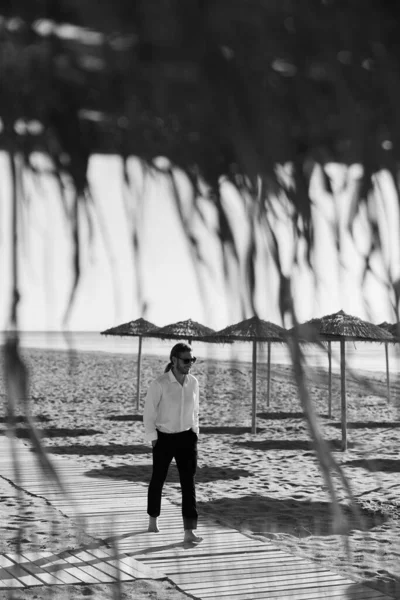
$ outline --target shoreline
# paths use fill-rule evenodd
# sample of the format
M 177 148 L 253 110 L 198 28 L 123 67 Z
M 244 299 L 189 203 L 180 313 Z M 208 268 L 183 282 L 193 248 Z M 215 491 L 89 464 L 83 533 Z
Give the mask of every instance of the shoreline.
M 20 346 L 21 353 L 42 352 L 46 354 L 55 354 L 60 353 L 63 355 L 68 354 L 72 356 L 81 354 L 102 357 L 106 357 L 110 359 L 117 357 L 121 359 L 129 358 L 134 362 L 136 367 L 138 355 L 137 351 L 130 352 L 103 350 L 99 349 L 65 348 L 45 348 L 34 346 Z M 252 360 L 240 357 L 233 357 L 232 359 L 215 356 L 197 356 L 198 360 L 197 365 L 202 362 L 216 362 L 225 366 L 232 365 L 237 366 L 243 364 L 248 367 L 252 367 Z M 350 364 L 346 364 L 346 378 L 351 377 L 352 373 L 365 377 L 377 378 L 378 377 L 384 377 L 386 382 L 386 368 L 378 369 L 370 369 L 352 368 Z M 142 353 L 142 362 L 144 357 L 151 359 L 156 359 L 162 362 L 168 363 L 168 355 L 155 352 L 147 352 L 145 349 Z M 328 375 L 328 367 L 321 364 L 309 364 L 305 367 L 310 370 L 315 369 Z M 285 362 L 273 361 L 271 355 L 271 372 L 274 367 L 279 368 L 291 368 L 291 362 Z M 262 360 L 260 352 L 257 357 L 257 367 L 262 366 L 266 366 L 266 361 Z M 340 367 L 333 368 L 332 363 L 332 376 L 336 376 L 340 377 Z M 0 351 L 4 349 L 4 345 L 0 344 Z M 395 375 L 392 371 L 391 375 Z
M 68 338 L 61 332 L 21 332 L 20 345 L 21 349 L 82 352 L 92 352 L 122 355 L 137 356 L 139 338 L 135 336 L 104 336 L 97 332 L 67 332 Z M 346 357 L 348 366 L 358 370 L 366 370 L 370 372 L 386 373 L 384 345 L 380 342 L 374 343 L 359 342 L 346 344 Z M 252 344 L 248 342 L 236 342 L 232 344 L 208 344 L 198 341 L 193 341 L 193 347 L 198 356 L 204 360 L 226 360 L 249 364 L 252 362 Z M 168 360 L 169 350 L 174 341 L 143 337 L 143 353 L 152 356 L 164 356 Z M 310 367 L 317 367 L 328 368 L 328 362 L 327 356 L 314 345 L 303 345 L 303 350 Z M 291 365 L 290 356 L 284 344 L 271 343 L 271 363 Z M 400 358 L 400 347 L 392 343 L 389 347 L 389 366 L 391 372 L 395 372 Z M 337 373 L 340 369 L 339 350 L 338 343 L 334 342 L 332 346 L 332 371 Z M 267 344 L 261 342 L 258 346 L 258 359 L 260 363 L 267 361 Z M 4 333 L 0 332 L 0 347 L 4 337 Z M 67 338 L 71 344 L 70 351 L 66 346 Z

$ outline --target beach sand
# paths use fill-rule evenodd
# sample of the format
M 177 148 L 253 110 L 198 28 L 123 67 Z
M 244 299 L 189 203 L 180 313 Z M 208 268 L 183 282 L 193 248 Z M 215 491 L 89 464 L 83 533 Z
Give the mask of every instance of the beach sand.
M 199 359 L 192 371 L 201 385 L 201 409 L 197 489 L 199 512 L 223 523 L 272 541 L 283 550 L 316 560 L 330 569 L 400 598 L 400 457 L 400 381 L 392 374 L 392 401 L 386 399 L 386 377 L 384 373 L 357 372 L 359 380 L 347 377 L 349 450 L 340 452 L 340 381 L 337 373 L 333 373 L 333 418 L 327 419 L 327 373 L 321 368 L 308 368 L 308 385 L 324 437 L 331 445 L 335 458 L 349 479 L 362 522 L 357 522 L 347 505 L 346 493 L 335 475 L 338 493 L 347 521 L 340 535 L 332 532 L 331 501 L 312 447 L 290 367 L 272 364 L 270 407 L 266 403 L 266 365 L 259 364 L 257 382 L 258 387 L 257 434 L 251 434 L 251 363 Z M 23 349 L 30 374 L 31 408 L 49 453 L 73 457 L 83 463 L 89 474 L 109 476 L 114 479 L 148 483 L 151 472 L 151 449 L 144 439 L 141 416 L 147 385 L 165 368 L 165 358 L 143 357 L 141 407 L 136 411 L 136 356 L 95 352 L 79 352 L 72 355 L 65 352 Z M 0 541 L 0 552 L 16 551 L 17 533 L 22 525 L 22 544 L 25 549 L 63 549 L 84 540 L 84 534 L 75 531 L 69 519 L 40 499 L 23 493 L 18 498 L 12 485 L 0 477 L 0 515 L 2 523 L 8 523 Z M 178 600 L 187 596 L 167 582 L 141 581 L 123 585 L 126 599 Z M 170 501 L 180 504 L 180 491 L 176 469 L 173 464 L 163 493 Z M 90 585 L 58 588 L 55 598 L 82 598 L 94 593 Z M 96 586 L 96 598 L 112 598 L 111 586 Z M 23 419 L 17 426 L 18 438 L 28 438 Z M 33 589 L 14 596 L 22 599 L 35 598 Z M 0 418 L 0 429 L 5 429 L 5 413 Z M 1 379 L 0 392 L 4 398 L 4 383 Z

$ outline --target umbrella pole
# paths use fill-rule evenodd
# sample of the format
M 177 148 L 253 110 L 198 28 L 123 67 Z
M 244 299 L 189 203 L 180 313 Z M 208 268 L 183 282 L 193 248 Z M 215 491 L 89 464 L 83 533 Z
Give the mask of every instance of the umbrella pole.
M 257 356 L 257 344 L 256 340 L 253 340 L 252 366 L 252 433 L 256 433 L 256 410 L 257 406 L 256 395 L 256 378 Z
M 385 342 L 385 351 L 386 365 L 387 385 L 387 399 L 389 403 L 390 401 L 390 395 L 391 397 L 390 390 L 390 382 L 389 363 L 388 344 L 389 343 Z
M 342 451 L 347 451 L 347 402 L 346 393 L 345 370 L 345 340 L 340 340 L 340 350 L 341 372 L 341 418 L 342 440 Z
M 332 342 L 328 341 L 328 363 L 329 367 L 328 376 L 328 418 L 332 418 L 332 362 L 331 343 Z
M 267 363 L 268 367 L 267 374 L 267 407 L 271 406 L 270 405 L 270 379 L 271 359 L 271 344 L 272 343 L 268 342 L 268 346 Z
M 140 335 L 139 337 L 138 352 L 137 373 L 137 386 L 136 403 L 136 407 L 138 411 L 140 407 L 140 398 L 141 376 L 141 365 L 142 343 L 142 338 Z

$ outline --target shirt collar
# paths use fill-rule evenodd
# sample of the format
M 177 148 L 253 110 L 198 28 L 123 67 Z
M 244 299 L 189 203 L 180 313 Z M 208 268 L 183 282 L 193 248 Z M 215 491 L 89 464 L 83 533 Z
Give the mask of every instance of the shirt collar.
M 167 374 L 171 383 L 179 383 L 175 377 L 171 368 L 171 370 L 168 371 Z M 183 384 L 184 385 L 187 383 L 188 379 L 188 375 L 186 375 Z
M 172 371 L 172 370 L 171 368 L 168 372 L 168 376 L 171 383 L 176 382 L 177 382 L 177 381 Z

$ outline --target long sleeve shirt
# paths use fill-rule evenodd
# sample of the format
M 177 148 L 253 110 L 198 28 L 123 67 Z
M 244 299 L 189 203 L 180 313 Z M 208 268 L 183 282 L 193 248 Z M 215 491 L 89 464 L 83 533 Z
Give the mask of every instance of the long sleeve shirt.
M 192 374 L 187 374 L 182 386 L 177 380 L 171 370 L 157 378 L 150 385 L 146 396 L 143 417 L 146 440 L 151 441 L 157 439 L 157 429 L 165 433 L 176 433 L 191 429 L 197 434 L 199 433 L 199 382 Z

